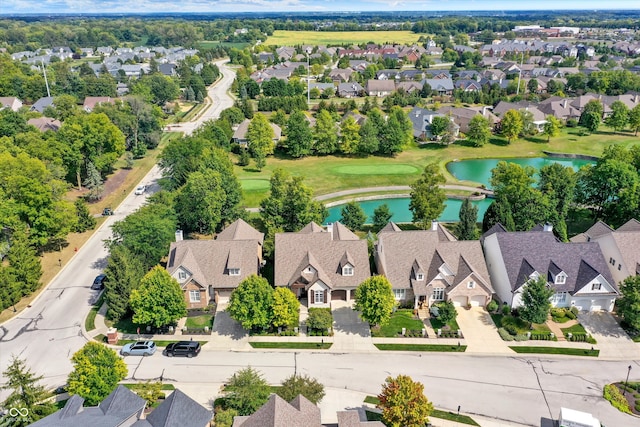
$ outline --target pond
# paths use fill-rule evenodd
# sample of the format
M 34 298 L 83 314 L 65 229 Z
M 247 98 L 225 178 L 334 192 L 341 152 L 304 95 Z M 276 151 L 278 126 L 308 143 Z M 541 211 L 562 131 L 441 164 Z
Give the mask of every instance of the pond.
M 410 197 L 393 198 L 363 201 L 359 202 L 367 217 L 366 223 L 372 223 L 373 211 L 382 204 L 387 204 L 390 210 L 393 214 L 391 221 L 400 223 L 405 222 L 412 222 L 412 213 L 409 209 Z M 455 222 L 459 221 L 459 211 L 463 200 L 455 199 L 446 199 L 445 209 L 438 219 L 440 222 Z M 325 224 L 331 223 L 340 220 L 342 205 L 339 205 L 328 208 L 329 214 L 328 218 L 325 220 Z M 478 207 L 478 221 L 482 221 L 485 211 L 491 203 L 493 199 L 486 199 L 472 202 Z
M 448 171 L 456 178 L 463 181 L 473 181 L 484 185 L 490 189 L 489 181 L 491 177 L 491 170 L 496 166 L 499 161 L 505 161 L 518 164 L 522 166 L 531 166 L 538 170 L 543 166 L 554 163 L 559 163 L 565 166 L 570 166 L 576 171 L 584 165 L 596 163 L 593 160 L 561 158 L 557 157 L 546 157 L 542 158 L 521 158 L 499 159 L 473 159 L 449 162 L 446 166 Z

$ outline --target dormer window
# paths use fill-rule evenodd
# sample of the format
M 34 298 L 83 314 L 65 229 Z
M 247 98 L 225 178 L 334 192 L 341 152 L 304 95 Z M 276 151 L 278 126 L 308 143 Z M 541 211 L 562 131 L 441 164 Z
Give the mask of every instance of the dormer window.
M 181 280 L 185 280 L 187 277 L 187 275 L 185 271 L 179 271 L 178 274 L 178 279 Z
M 424 279 L 424 274 L 422 273 L 418 273 L 416 277 L 416 280 L 421 281 L 425 280 Z
M 354 270 L 353 266 L 349 265 L 347 265 L 342 268 L 342 275 L 345 276 L 353 276 L 354 274 Z
M 555 284 L 559 285 L 567 283 L 566 282 L 566 280 L 567 276 L 563 273 L 559 273 L 555 278 Z
M 228 269 L 228 274 L 231 276 L 239 276 L 240 274 L 240 269 L 238 268 L 232 268 Z

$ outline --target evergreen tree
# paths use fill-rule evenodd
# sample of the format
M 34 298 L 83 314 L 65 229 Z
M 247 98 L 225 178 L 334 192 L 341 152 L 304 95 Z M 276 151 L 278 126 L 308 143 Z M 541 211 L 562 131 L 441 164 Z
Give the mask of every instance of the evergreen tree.
M 105 285 L 105 299 L 108 308 L 106 314 L 107 318 L 115 322 L 119 321 L 127 315 L 130 311 L 129 299 L 132 290 L 138 288 L 141 280 L 145 273 L 145 269 L 143 264 L 138 257 L 122 245 L 113 245 L 110 249 L 110 253 L 104 273 L 107 278 Z
M 11 238 L 11 245 L 7 255 L 7 259 L 9 263 L 9 274 L 15 283 L 17 288 L 21 290 L 22 296 L 26 296 L 38 288 L 40 285 L 39 281 L 42 275 L 42 269 L 40 264 L 40 260 L 35 250 L 30 244 L 27 234 L 21 230 L 15 230 Z
M 77 218 L 77 222 L 73 230 L 80 233 L 94 228 L 97 222 L 96 218 L 91 215 L 89 211 L 85 201 L 81 199 L 77 199 L 74 203 L 76 211 Z
M 103 181 L 100 173 L 92 162 L 88 161 L 86 166 L 87 172 L 87 176 L 83 184 L 89 191 L 86 197 L 88 201 L 96 201 L 101 199 L 104 190 Z
M 444 176 L 440 173 L 439 168 L 437 163 L 430 163 L 425 168 L 419 179 L 411 185 L 412 190 L 410 195 L 411 199 L 409 207 L 413 214 L 413 221 L 419 224 L 421 228 L 426 229 L 430 227 L 432 221 L 435 221 L 444 210 L 444 203 L 446 199 L 446 195 L 444 191 L 440 186 L 446 182 Z
M 478 210 L 477 206 L 473 205 L 469 198 L 465 198 L 461 206 L 459 213 L 460 220 L 457 226 L 458 238 L 460 240 L 476 240 L 478 237 L 477 220 Z
M 361 230 L 367 218 L 364 211 L 358 202 L 354 201 L 349 201 L 341 210 L 341 218 L 340 222 L 352 231 Z
M 374 210 L 373 217 L 373 231 L 377 232 L 383 228 L 390 220 L 392 218 L 393 214 L 389 209 L 388 205 L 386 203 L 381 205 Z

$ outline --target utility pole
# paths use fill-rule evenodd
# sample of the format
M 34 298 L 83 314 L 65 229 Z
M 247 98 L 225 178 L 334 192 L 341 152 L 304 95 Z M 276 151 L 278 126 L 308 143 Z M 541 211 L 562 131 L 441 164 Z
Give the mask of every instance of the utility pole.
M 310 83 L 311 79 L 310 72 L 310 65 L 309 54 L 310 53 L 306 52 L 307 60 L 307 101 L 308 109 L 311 110 L 310 101 Z
M 50 90 L 46 73 L 46 68 L 44 63 L 42 59 L 41 62 L 46 85 L 47 92 L 47 96 L 49 97 L 51 96 L 50 91 Z
M 519 75 L 517 85 L 517 91 L 516 95 L 519 95 L 519 90 L 521 81 L 522 73 L 523 60 L 524 56 L 524 51 L 522 52 L 521 63 L 519 69 Z

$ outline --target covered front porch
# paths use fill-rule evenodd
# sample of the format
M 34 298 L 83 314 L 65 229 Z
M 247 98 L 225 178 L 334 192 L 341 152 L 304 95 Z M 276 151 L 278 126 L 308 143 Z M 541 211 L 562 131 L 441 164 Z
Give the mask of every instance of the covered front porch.
M 331 301 L 338 301 L 353 302 L 355 298 L 355 288 L 348 288 L 332 289 L 320 280 L 312 284 L 295 283 L 290 288 L 295 295 L 301 300 L 306 300 L 308 307 L 330 307 Z

